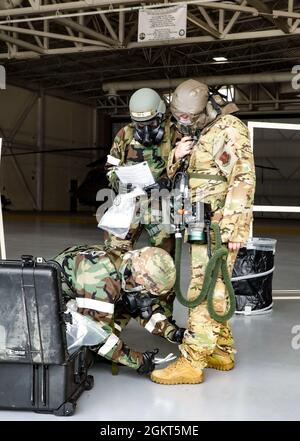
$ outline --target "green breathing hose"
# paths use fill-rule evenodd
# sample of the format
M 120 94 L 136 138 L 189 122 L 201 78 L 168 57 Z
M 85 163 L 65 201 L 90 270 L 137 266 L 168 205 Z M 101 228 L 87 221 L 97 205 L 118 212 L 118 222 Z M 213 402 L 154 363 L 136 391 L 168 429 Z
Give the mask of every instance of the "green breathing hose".
M 233 315 L 236 309 L 235 296 L 233 288 L 229 274 L 226 260 L 229 252 L 227 248 L 222 244 L 220 230 L 218 224 L 211 224 L 210 227 L 215 234 L 216 247 L 214 253 L 208 262 L 204 277 L 203 286 L 198 296 L 194 300 L 188 301 L 183 295 L 181 291 L 181 279 L 180 268 L 182 248 L 182 237 L 176 239 L 175 261 L 176 271 L 176 276 L 175 289 L 176 297 L 181 304 L 189 308 L 194 308 L 207 299 L 207 307 L 210 315 L 215 321 L 222 322 L 229 320 Z M 223 316 L 217 313 L 214 308 L 214 292 L 218 276 L 221 272 L 228 295 L 228 300 L 229 306 L 227 311 Z

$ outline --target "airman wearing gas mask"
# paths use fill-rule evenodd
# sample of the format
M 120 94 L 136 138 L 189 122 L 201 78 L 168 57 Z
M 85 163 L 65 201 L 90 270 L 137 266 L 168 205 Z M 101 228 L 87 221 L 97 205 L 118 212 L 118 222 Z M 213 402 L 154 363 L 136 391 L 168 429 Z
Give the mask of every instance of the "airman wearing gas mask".
M 174 125 L 166 115 L 166 107 L 165 103 L 155 91 L 147 88 L 143 88 L 136 91 L 130 98 L 129 107 L 132 122 L 120 130 L 117 134 L 109 154 L 119 162 L 118 166 L 127 165 L 134 165 L 146 161 L 148 164 L 155 180 L 160 188 L 167 186 L 167 181 L 166 167 L 176 129 Z M 158 216 L 156 223 L 152 224 L 150 220 L 155 218 L 154 213 L 155 209 L 158 213 L 161 207 L 154 204 L 150 205 L 150 196 L 142 208 L 143 213 L 138 213 L 138 216 L 134 220 L 125 239 L 120 239 L 116 236 L 110 235 L 106 241 L 106 245 L 115 248 L 120 248 L 124 250 L 130 250 L 138 239 L 143 229 L 145 229 L 149 237 L 151 245 L 162 247 L 172 254 L 174 247 L 174 241 L 167 231 L 162 228 L 161 224 L 161 220 Z M 106 167 L 108 180 L 116 192 L 119 192 L 119 182 L 115 170 L 116 165 L 107 162 Z M 150 207 L 152 211 L 150 214 Z
M 233 103 L 226 104 L 218 94 L 210 96 L 208 86 L 193 80 L 188 80 L 179 85 L 174 93 L 171 106 L 172 115 L 176 118 L 178 129 L 187 134 L 175 147 L 169 156 L 168 171 L 169 177 L 174 177 L 184 166 L 187 172 L 190 197 L 194 203 L 201 194 L 201 201 L 209 206 L 212 214 L 211 222 L 218 225 L 221 233 L 222 243 L 227 245 L 229 252 L 226 264 L 231 274 L 238 250 L 247 240 L 252 219 L 252 209 L 255 186 L 255 172 L 253 156 L 247 127 L 237 118 L 231 114 L 238 109 Z M 187 330 L 180 348 L 181 357 L 165 369 L 155 371 L 150 378 L 154 381 L 163 384 L 198 383 L 203 382 L 203 368 L 209 367 L 227 371 L 234 367 L 234 343 L 229 323 L 216 321 L 210 315 L 207 308 L 207 301 L 203 301 L 200 305 L 190 309 Z M 206 245 L 198 243 L 191 243 L 191 263 L 192 275 L 188 293 L 189 300 L 195 299 L 201 290 L 209 258 Z M 219 275 L 214 293 L 214 309 L 221 316 L 226 312 L 228 298 L 223 280 Z M 213 234 L 211 240 L 214 245 Z
M 130 99 L 129 108 L 132 122 L 120 130 L 115 137 L 110 153 L 113 158 L 119 162 L 118 166 L 127 165 L 134 165 L 146 161 L 160 190 L 168 187 L 168 180 L 166 172 L 168 157 L 177 134 L 176 126 L 166 116 L 166 105 L 157 92 L 148 88 L 142 88 L 133 93 Z M 143 230 L 146 231 L 151 245 L 161 247 L 174 256 L 174 237 L 162 222 L 162 198 L 153 197 L 153 192 L 145 198 L 140 198 L 138 207 L 135 213 L 134 218 L 125 239 L 121 239 L 115 235 L 105 233 L 105 245 L 107 250 L 117 250 L 124 252 L 133 249 Z M 118 193 L 120 184 L 115 171 L 116 165 L 107 162 L 106 167 L 108 180 L 113 189 Z M 173 312 L 174 293 L 161 301 L 161 305 L 165 314 L 171 321 Z
M 94 345 L 91 349 L 104 358 L 130 367 L 141 373 L 149 373 L 154 369 L 157 350 L 147 351 L 142 353 L 131 349 L 119 338 L 120 331 L 129 322 L 128 317 L 133 317 L 150 333 L 166 338 L 169 342 L 178 343 L 182 340 L 184 329 L 176 327 L 165 317 L 157 299 L 168 295 L 172 291 L 175 280 L 175 267 L 171 256 L 164 250 L 154 247 L 147 247 L 118 256 L 105 251 L 102 246 L 94 246 L 75 246 L 67 249 L 55 258 L 62 268 L 63 280 L 63 290 L 66 297 L 70 297 L 72 302 L 76 302 L 76 312 L 95 322 L 105 336 L 99 345 Z

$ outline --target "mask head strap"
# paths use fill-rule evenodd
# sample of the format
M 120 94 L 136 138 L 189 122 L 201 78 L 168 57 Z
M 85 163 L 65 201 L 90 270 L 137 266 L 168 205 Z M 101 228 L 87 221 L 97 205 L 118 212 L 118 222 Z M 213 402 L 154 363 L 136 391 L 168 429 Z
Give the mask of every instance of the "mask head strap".
M 214 98 L 213 95 L 210 95 L 208 99 L 208 100 L 211 104 L 213 108 L 217 113 L 219 116 L 222 113 L 221 108 L 217 103 Z

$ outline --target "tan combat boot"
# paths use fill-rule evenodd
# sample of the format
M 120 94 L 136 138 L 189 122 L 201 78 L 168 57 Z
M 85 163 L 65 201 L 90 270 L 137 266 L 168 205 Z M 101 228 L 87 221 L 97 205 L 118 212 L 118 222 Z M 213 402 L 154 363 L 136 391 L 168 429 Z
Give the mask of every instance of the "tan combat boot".
M 231 353 L 229 353 L 218 348 L 216 348 L 213 353 L 209 356 L 207 358 L 207 368 L 212 368 L 223 371 L 228 371 L 234 368 L 234 355 Z
M 203 382 L 203 371 L 200 371 L 194 368 L 184 357 L 180 356 L 176 361 L 172 363 L 166 368 L 153 371 L 150 378 L 154 382 L 161 384 L 173 385 L 180 384 L 197 384 Z

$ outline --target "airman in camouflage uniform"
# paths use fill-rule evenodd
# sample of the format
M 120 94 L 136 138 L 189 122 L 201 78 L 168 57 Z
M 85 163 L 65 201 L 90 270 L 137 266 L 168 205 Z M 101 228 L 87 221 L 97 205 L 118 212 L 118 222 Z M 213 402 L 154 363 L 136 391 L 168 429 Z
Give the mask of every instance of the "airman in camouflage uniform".
M 117 134 L 110 152 L 111 156 L 120 159 L 120 165 L 135 165 L 146 160 L 156 182 L 157 181 L 166 177 L 166 167 L 169 154 L 171 150 L 171 124 L 169 119 L 161 124 L 165 131 L 162 142 L 158 145 L 152 145 L 145 147 L 133 138 L 134 127 L 132 123 L 121 129 Z M 106 241 L 106 245 L 114 248 L 120 248 L 124 250 L 130 250 L 137 241 L 144 228 L 149 237 L 151 245 L 161 247 L 172 253 L 174 246 L 174 241 L 167 231 L 160 227 L 161 219 L 160 215 L 161 205 L 158 201 L 151 201 L 150 197 L 142 200 L 135 214 L 135 218 L 125 239 L 121 239 L 110 234 Z M 114 190 L 118 191 L 118 184 L 114 166 L 106 163 L 107 175 L 108 179 Z
M 165 118 L 165 105 L 157 93 L 150 89 L 140 89 L 132 95 L 129 106 L 132 122 L 118 131 L 109 155 L 120 161 L 118 165 L 134 165 L 146 161 L 153 175 L 155 181 L 162 185 L 167 179 L 166 167 L 170 151 L 175 143 L 181 136 L 169 118 Z M 140 198 L 130 229 L 125 239 L 121 239 L 105 232 L 105 246 L 107 251 L 117 250 L 124 252 L 132 249 L 142 233 L 143 229 L 147 232 L 151 245 L 161 247 L 174 257 L 175 245 L 174 237 L 162 224 L 162 217 L 161 213 L 162 205 L 161 198 L 149 198 Z M 137 125 L 142 125 L 150 121 L 155 121 L 158 115 L 162 115 L 159 120 L 159 127 L 163 136 L 158 137 L 155 142 L 142 143 L 141 137 L 136 137 L 136 130 L 140 130 Z M 107 162 L 105 167 L 107 171 L 107 177 L 112 188 L 118 193 L 119 189 L 119 183 L 115 170 L 116 166 Z M 172 321 L 174 293 L 170 293 L 168 297 L 161 299 L 161 306 L 166 316 Z M 122 322 L 124 326 L 131 319 L 130 315 L 123 314 Z M 147 106 L 153 110 L 144 116 L 144 110 L 148 110 Z M 153 95 L 155 99 L 152 104 Z
M 189 187 L 193 202 L 197 200 L 197 189 L 201 195 L 201 201 L 211 205 L 212 211 L 212 222 L 219 225 L 223 244 L 228 244 L 229 252 L 227 263 L 231 275 L 238 250 L 247 240 L 252 219 L 252 209 L 255 186 L 255 172 L 253 156 L 247 127 L 236 117 L 221 111 L 212 118 L 207 110 L 208 87 L 191 79 L 177 87 L 177 95 L 186 94 L 186 88 L 192 98 L 198 99 L 200 108 L 195 118 L 201 129 L 201 134 L 196 145 L 192 146 L 187 140 L 183 139 L 184 146 L 179 146 L 171 152 L 168 165 L 168 175 L 173 177 L 182 165 L 182 158 L 190 152 L 190 158 L 187 170 L 189 177 Z M 203 381 L 203 370 L 206 366 L 228 371 L 234 367 L 233 346 L 233 338 L 228 322 L 219 323 L 211 318 L 207 309 L 207 302 L 203 303 L 190 310 L 187 330 L 180 348 L 182 356 L 175 362 L 165 369 L 154 372 L 151 377 L 153 381 L 164 384 L 199 383 Z M 206 245 L 191 244 L 192 276 L 187 296 L 192 301 L 201 291 L 208 259 Z M 222 278 L 219 276 L 214 293 L 214 306 L 217 314 L 224 314 L 227 308 L 227 295 Z M 182 111 L 187 113 L 184 106 L 179 106 L 175 91 L 172 103 L 173 107 L 172 112 Z M 197 112 L 191 112 L 190 121 Z
M 128 253 L 124 257 L 104 251 L 104 247 L 96 245 L 91 246 L 85 245 L 70 247 L 54 258 L 61 266 L 63 274 L 63 290 L 66 296 L 75 297 L 78 308 L 78 312 L 96 321 L 107 334 L 107 340 L 99 346 L 91 348 L 106 359 L 117 362 L 135 369 L 140 373 L 147 373 L 154 368 L 153 360 L 155 352 L 147 351 L 143 353 L 131 350 L 119 337 L 122 327 L 122 313 L 127 314 L 126 307 L 122 302 L 123 292 L 134 292 L 137 296 L 144 292 L 151 293 L 152 297 L 165 296 L 172 290 L 175 280 L 175 267 L 172 259 L 166 251 L 158 248 L 148 247 Z M 152 334 L 164 337 L 172 342 L 175 334 L 179 330 L 167 318 L 157 303 L 152 313 L 146 320 L 137 316 L 139 323 Z
M 138 110 L 142 110 L 147 105 L 147 101 L 142 102 L 143 94 L 150 91 L 156 94 L 158 98 L 158 105 L 161 100 L 157 93 L 149 89 L 140 89 L 131 97 L 130 106 L 130 111 L 133 122 L 119 130 L 114 140 L 110 153 L 111 156 L 119 160 L 119 166 L 126 165 L 126 166 L 133 165 L 146 161 L 147 162 L 156 182 L 165 182 L 167 178 L 166 169 L 169 154 L 179 135 L 174 124 L 168 118 L 162 117 L 159 125 L 161 132 L 161 136 L 154 141 L 151 138 L 147 145 L 143 144 L 141 139 L 135 135 L 137 129 L 136 124 L 146 124 L 148 119 L 155 121 L 156 114 L 155 111 L 149 116 L 143 118 L 135 116 L 144 112 L 134 113 L 136 105 L 133 99 L 138 98 L 142 101 Z M 135 218 L 125 239 L 121 239 L 110 234 L 106 242 L 106 246 L 130 251 L 141 235 L 144 228 L 149 236 L 151 245 L 160 247 L 172 254 L 174 251 L 174 238 L 170 236 L 168 232 L 162 228 L 160 215 L 161 205 L 159 201 L 152 201 L 150 205 L 151 200 L 150 196 L 139 205 L 138 210 L 135 214 Z M 119 187 L 118 179 L 115 171 L 116 166 L 107 162 L 105 166 L 107 173 L 107 177 L 113 189 L 118 193 Z M 165 111 L 165 104 L 163 104 L 163 111 L 163 115 Z M 155 223 L 151 223 L 151 220 L 155 220 Z

